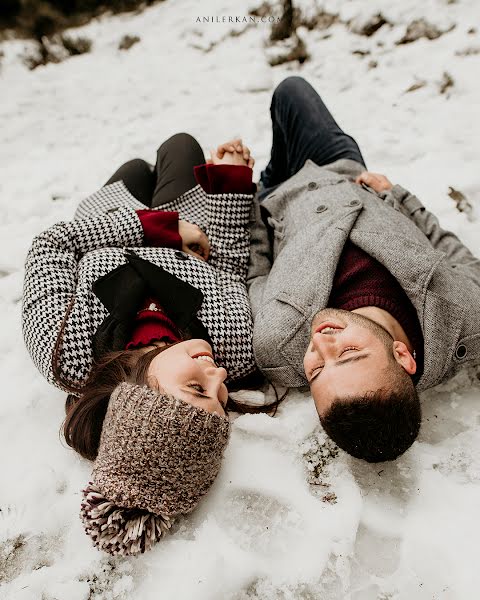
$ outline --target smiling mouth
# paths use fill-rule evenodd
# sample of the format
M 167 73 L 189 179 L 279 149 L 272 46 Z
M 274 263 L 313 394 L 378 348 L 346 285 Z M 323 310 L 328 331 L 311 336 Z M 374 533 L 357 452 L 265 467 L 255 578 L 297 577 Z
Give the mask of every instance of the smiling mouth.
M 196 354 L 191 357 L 192 359 L 197 360 L 208 362 L 216 366 L 216 364 L 213 357 L 211 353 L 206 352 L 202 352 Z
M 342 331 L 343 331 L 344 327 L 332 322 L 325 322 L 320 325 L 320 326 L 316 328 L 315 333 L 330 334 L 336 334 Z

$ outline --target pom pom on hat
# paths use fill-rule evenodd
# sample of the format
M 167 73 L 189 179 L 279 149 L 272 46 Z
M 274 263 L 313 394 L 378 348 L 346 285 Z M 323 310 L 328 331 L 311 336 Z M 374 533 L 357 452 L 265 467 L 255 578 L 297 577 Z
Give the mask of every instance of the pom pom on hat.
M 80 516 L 86 532 L 92 539 L 95 546 L 99 549 L 113 555 L 135 555 L 147 551 L 168 532 L 176 519 L 167 515 L 156 515 L 145 510 L 133 508 L 122 508 L 103 496 L 99 488 L 91 482 L 82 492 L 84 497 L 81 506 Z

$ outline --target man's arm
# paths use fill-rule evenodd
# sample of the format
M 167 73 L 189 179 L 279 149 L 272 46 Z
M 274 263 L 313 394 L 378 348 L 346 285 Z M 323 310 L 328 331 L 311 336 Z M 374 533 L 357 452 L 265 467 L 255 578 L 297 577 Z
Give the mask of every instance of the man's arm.
M 365 172 L 357 178 L 356 183 L 364 183 L 371 187 L 386 202 L 410 219 L 427 237 L 434 248 L 445 253 L 451 265 L 458 269 L 480 286 L 480 262 L 460 240 L 455 234 L 441 227 L 437 217 L 425 208 L 417 197 L 399 185 L 394 185 L 383 175 Z

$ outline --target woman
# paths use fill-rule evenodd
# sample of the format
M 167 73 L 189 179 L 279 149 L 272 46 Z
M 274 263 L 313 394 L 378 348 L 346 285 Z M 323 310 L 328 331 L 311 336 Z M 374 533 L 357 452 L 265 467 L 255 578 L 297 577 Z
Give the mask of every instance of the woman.
M 22 311 L 24 339 L 33 361 L 49 382 L 70 393 L 64 430 L 66 442 L 87 459 L 94 460 L 93 480 L 85 490 L 81 516 L 96 545 L 112 553 L 142 553 L 169 528 L 176 515 L 191 511 L 210 486 L 218 472 L 229 429 L 225 411 L 228 393 L 225 383 L 237 381 L 255 371 L 251 340 L 252 324 L 245 282 L 249 251 L 248 223 L 253 193 L 252 174 L 253 158 L 239 139 L 219 146 L 207 164 L 198 142 L 187 134 L 176 134 L 159 147 L 155 168 L 138 158 L 122 166 L 99 191 L 80 203 L 72 222 L 56 224 L 35 238 L 27 257 Z

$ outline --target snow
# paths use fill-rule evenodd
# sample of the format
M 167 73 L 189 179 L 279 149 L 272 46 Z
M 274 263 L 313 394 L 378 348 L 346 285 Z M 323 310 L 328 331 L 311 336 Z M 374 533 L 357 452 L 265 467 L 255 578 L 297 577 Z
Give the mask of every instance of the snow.
M 145 556 L 127 559 L 105 557 L 91 546 L 78 517 L 80 490 L 89 479 L 90 465 L 62 443 L 58 433 L 64 414 L 64 395 L 47 384 L 35 370 L 22 343 L 20 316 L 24 258 L 33 236 L 55 222 L 71 218 L 79 200 L 101 186 L 121 163 L 137 155 L 153 162 L 157 145 L 176 131 L 188 131 L 198 138 L 205 150 L 241 134 L 256 158 L 255 177 L 268 161 L 271 139 L 269 104 L 274 86 L 289 74 L 300 74 L 315 86 L 343 128 L 357 139 L 370 168 L 409 188 L 480 256 L 478 158 L 479 121 L 478 117 L 480 53 L 460 54 L 480 46 L 479 32 L 467 33 L 480 23 L 480 6 L 476 0 L 395 0 L 325 0 L 324 8 L 361 24 L 380 11 L 389 22 L 371 37 L 356 35 L 341 21 L 322 31 L 298 30 L 312 58 L 301 66 L 292 63 L 270 68 L 264 46 L 269 24 L 196 23 L 196 16 L 245 15 L 251 4 L 226 1 L 167 0 L 137 15 L 105 16 L 73 33 L 94 39 L 93 52 L 29 72 L 18 58 L 29 42 L 3 42 L 1 115 L 3 144 L 0 150 L 0 298 L 2 315 L 0 433 L 2 460 L 0 503 L 0 595 L 3 600 L 152 600 L 285 600 L 305 598 L 368 600 L 472 600 L 480 585 L 478 558 L 480 487 L 480 397 L 478 380 L 468 373 L 423 394 L 424 422 L 418 441 L 398 461 L 373 466 L 351 458 L 327 443 L 308 393 L 291 392 L 273 419 L 261 414 L 237 417 L 223 469 L 207 498 L 190 517 L 181 520 L 177 532 Z M 407 45 L 394 45 L 412 20 L 423 17 L 441 29 L 455 28 L 434 41 L 422 39 Z M 458 212 L 447 194 L 449 185 L 462 191 L 474 206 L 473 220 Z M 123 34 L 140 35 L 141 41 L 126 52 L 116 49 Z M 455 83 L 444 95 L 438 91 L 445 71 Z M 310 11 L 321 5 L 313 0 L 295 3 Z M 405 93 L 416 81 L 425 81 L 424 87 Z M 351 53 L 356 50 L 370 51 L 366 57 Z

